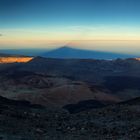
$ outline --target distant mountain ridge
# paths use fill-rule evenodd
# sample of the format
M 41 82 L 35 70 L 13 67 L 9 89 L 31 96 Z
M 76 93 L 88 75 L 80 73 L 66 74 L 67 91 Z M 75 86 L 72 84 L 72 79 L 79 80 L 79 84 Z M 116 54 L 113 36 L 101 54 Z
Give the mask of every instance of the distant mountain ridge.
M 137 57 L 132 55 L 126 54 L 116 53 L 108 52 L 98 51 L 90 50 L 82 49 L 74 48 L 67 46 L 63 46 L 65 47 L 58 48 L 54 50 L 52 50 L 48 52 L 42 54 L 41 56 L 49 58 L 66 58 L 64 59 L 68 58 L 67 59 L 73 58 L 77 59 L 75 58 L 80 59 L 109 59 L 124 58 Z

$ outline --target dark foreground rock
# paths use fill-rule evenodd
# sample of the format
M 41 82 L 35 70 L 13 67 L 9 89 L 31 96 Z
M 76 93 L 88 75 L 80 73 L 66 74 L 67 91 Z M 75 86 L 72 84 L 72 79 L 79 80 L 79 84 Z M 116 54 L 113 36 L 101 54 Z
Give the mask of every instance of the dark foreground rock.
M 30 106 L 23 107 L 23 105 L 18 106 L 10 100 L 10 104 L 8 101 L 0 105 L 0 140 L 59 140 L 99 140 L 140 140 L 140 104 L 136 103 L 132 101 L 127 102 L 120 104 L 109 106 L 103 108 L 95 109 L 90 110 L 74 114 L 69 114 L 67 111 L 63 110 L 47 109 Z M 4 100 L 2 97 L 0 100 Z M 138 101 L 140 99 L 137 99 L 137 103 Z

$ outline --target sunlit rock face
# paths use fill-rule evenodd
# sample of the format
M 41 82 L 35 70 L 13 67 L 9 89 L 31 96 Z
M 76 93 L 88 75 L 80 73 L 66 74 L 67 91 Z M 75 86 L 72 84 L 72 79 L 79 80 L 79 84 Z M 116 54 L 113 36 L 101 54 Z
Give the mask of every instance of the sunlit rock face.
M 139 61 L 140 61 L 140 58 L 134 58 Z
M 12 57 L 0 57 L 0 63 L 24 63 L 28 62 L 34 58 L 32 57 L 16 57 L 10 56 Z

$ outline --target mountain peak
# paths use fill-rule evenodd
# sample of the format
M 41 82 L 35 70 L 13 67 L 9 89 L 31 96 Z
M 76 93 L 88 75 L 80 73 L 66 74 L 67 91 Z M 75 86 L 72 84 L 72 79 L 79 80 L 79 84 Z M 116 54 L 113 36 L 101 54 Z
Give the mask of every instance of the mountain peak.
M 73 48 L 68 46 L 64 46 L 57 49 L 62 49 L 60 50 L 64 49 L 66 50 L 69 49 L 75 49 Z

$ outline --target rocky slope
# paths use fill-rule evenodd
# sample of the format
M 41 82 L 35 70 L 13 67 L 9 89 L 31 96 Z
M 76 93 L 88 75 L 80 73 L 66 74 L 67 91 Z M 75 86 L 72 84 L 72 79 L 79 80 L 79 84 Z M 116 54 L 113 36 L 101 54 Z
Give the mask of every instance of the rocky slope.
M 96 140 L 100 140 L 104 139 L 105 140 L 111 139 L 120 140 L 118 139 L 127 140 L 139 140 L 140 128 L 140 104 L 135 104 L 133 100 L 128 103 L 123 103 L 105 107 L 103 108 L 95 109 L 88 111 L 81 112 L 76 114 L 70 114 L 64 110 L 59 110 L 43 108 L 40 106 L 32 105 L 27 102 L 16 101 L 10 100 L 0 97 L 0 139 L 5 140 L 24 140 L 58 140 L 58 138 L 61 140 L 67 139 L 70 140 L 89 140 L 93 139 Z M 140 101 L 138 97 L 136 100 Z

